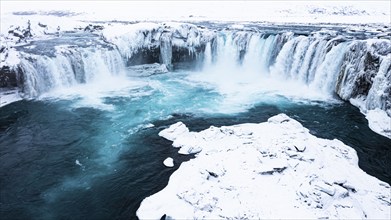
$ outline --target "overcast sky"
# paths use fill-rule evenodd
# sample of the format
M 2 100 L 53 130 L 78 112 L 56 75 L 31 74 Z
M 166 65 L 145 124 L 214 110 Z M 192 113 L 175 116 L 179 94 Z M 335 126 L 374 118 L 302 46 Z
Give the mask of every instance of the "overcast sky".
M 55 0 L 51 1 L 47 0 L 43 1 L 30 0 L 25 1 L 15 0 L 0 0 L 1 12 L 36 10 L 68 10 L 82 12 L 111 13 L 129 13 L 128 9 L 137 9 L 141 11 L 147 11 L 153 9 L 158 9 L 163 10 L 174 9 L 188 11 L 196 11 L 204 9 L 210 11 L 211 9 L 219 11 L 226 9 L 245 8 L 250 9 L 255 7 L 256 9 L 267 8 L 276 8 L 280 7 L 285 8 L 290 6 L 293 7 L 299 5 L 339 5 L 343 4 L 382 9 L 386 9 L 390 10 L 390 1 L 369 0 L 367 1 L 338 1 L 334 0 L 322 1 L 292 1 L 214 1 L 163 1 L 78 1 L 76 0 L 60 1 Z
M 302 12 L 309 13 L 305 6 L 311 5 L 317 7 L 344 6 L 353 6 L 361 11 L 361 10 L 381 12 L 383 15 L 382 21 L 390 21 L 389 17 L 391 5 L 390 0 L 382 1 L 371 0 L 365 1 L 338 1 L 334 0 L 322 1 L 244 1 L 178 1 L 86 1 L 78 1 L 74 0 L 62 1 L 52 0 L 38 1 L 32 0 L 28 1 L 12 0 L 1 0 L 1 17 L 16 11 L 40 11 L 61 10 L 85 13 L 81 19 L 90 20 L 107 20 L 116 19 L 120 20 L 143 19 L 147 20 L 157 18 L 178 18 L 189 17 L 189 15 L 214 19 L 237 20 L 251 20 L 255 18 L 263 18 L 279 16 L 281 10 L 292 10 L 294 15 L 300 14 Z

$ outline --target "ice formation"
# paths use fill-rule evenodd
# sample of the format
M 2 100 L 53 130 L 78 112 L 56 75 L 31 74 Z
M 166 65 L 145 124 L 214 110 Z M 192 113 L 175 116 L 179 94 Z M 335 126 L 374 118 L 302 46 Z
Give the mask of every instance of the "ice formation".
M 173 167 L 174 166 L 174 162 L 173 158 L 170 157 L 166 158 L 163 162 L 163 164 L 167 167 Z

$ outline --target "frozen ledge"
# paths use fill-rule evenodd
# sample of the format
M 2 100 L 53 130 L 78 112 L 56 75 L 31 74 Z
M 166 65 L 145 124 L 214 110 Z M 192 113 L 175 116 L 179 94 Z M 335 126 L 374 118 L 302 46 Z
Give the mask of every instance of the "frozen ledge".
M 13 90 L 1 91 L 0 89 L 0 108 L 11 103 L 21 100 L 23 98 L 21 98 L 17 89 Z
M 391 117 L 388 116 L 386 112 L 378 108 L 373 110 L 368 110 L 366 114 L 365 114 L 370 128 L 377 133 L 391 139 Z
M 201 132 L 190 132 L 184 124 L 179 122 L 162 131 L 159 135 L 173 141 L 173 147 L 179 147 L 181 153 L 197 153 L 195 159 L 182 163 L 179 169 L 172 175 L 166 188 L 159 192 L 143 200 L 136 214 L 141 219 L 159 219 L 164 216 L 168 219 L 219 219 L 223 218 L 264 219 L 311 219 L 320 218 L 343 219 L 391 219 L 390 185 L 367 174 L 358 167 L 358 158 L 355 150 L 337 140 L 328 140 L 315 137 L 298 122 L 283 114 L 270 118 L 267 122 L 256 124 L 243 124 L 218 128 L 213 126 Z
M 389 109 L 386 111 L 379 108 L 369 109 L 367 107 L 365 97 L 364 100 L 361 96 L 361 98 L 353 98 L 349 100 L 351 104 L 359 108 L 361 113 L 365 116 L 368 121 L 368 125 L 371 130 L 390 139 L 391 139 L 391 118 L 387 113 L 387 111 L 391 114 L 391 109 Z

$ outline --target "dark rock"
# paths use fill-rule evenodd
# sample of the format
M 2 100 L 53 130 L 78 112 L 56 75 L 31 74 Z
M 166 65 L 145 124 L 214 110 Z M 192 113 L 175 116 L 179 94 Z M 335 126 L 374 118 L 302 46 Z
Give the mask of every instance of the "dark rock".
M 92 32 L 99 31 L 104 29 L 104 26 L 100 25 L 94 25 L 90 24 L 84 28 L 84 31 Z
M 5 54 L 8 49 L 6 46 L 2 45 L 0 47 L 0 53 L 1 53 Z
M 17 87 L 18 83 L 17 82 L 17 72 L 13 70 L 9 67 L 7 66 L 3 66 L 0 70 L 0 88 L 9 87 Z
M 307 149 L 306 148 L 305 146 L 304 148 L 300 149 L 296 146 L 293 147 L 295 148 L 297 152 L 303 152 Z
M 22 28 L 18 26 L 15 27 L 15 29 L 12 25 L 8 31 L 8 34 L 11 34 L 16 37 L 19 38 L 17 42 L 18 43 L 22 42 L 22 41 L 26 42 L 26 39 L 31 38 L 33 36 L 31 32 L 31 25 L 30 20 L 28 20 L 26 28 Z
M 45 25 L 39 22 L 38 25 L 43 28 L 46 28 L 48 26 L 46 25 Z
M 273 175 L 275 173 L 281 173 L 288 167 L 282 167 L 280 168 L 273 168 L 273 170 L 266 171 L 262 172 L 259 173 L 262 175 Z
M 126 62 L 127 66 L 139 65 L 144 64 L 160 63 L 160 48 L 156 46 L 152 46 L 154 47 L 146 48 L 142 48 L 140 49 L 131 56 Z
M 216 178 L 219 176 L 215 173 L 210 171 L 208 171 L 209 175 L 215 178 Z

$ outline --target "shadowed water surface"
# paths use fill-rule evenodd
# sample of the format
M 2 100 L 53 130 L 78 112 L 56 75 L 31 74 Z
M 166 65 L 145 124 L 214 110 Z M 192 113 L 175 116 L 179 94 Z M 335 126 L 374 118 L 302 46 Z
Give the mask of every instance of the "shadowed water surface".
M 275 102 L 259 102 L 247 111 L 227 114 L 201 113 L 208 103 L 220 101 L 221 96 L 207 88 L 185 85 L 174 80 L 158 86 L 159 89 L 138 97 L 112 95 L 104 98 L 104 103 L 114 107 L 110 110 L 74 105 L 78 98 L 65 100 L 21 101 L 0 108 L 0 215 L 5 219 L 123 219 L 136 218 L 136 211 L 144 198 L 163 189 L 167 184 L 170 175 L 179 167 L 180 163 L 193 157 L 176 154 L 177 150 L 171 146 L 171 142 L 158 136 L 159 131 L 178 121 L 182 121 L 193 131 L 200 131 L 212 125 L 218 126 L 252 122 L 257 123 L 263 122 L 273 115 L 284 113 L 300 122 L 316 136 L 330 139 L 337 138 L 358 151 L 360 167 L 369 174 L 389 183 L 391 175 L 389 160 L 391 140 L 376 134 L 368 128 L 366 119 L 356 108 L 347 103 L 331 104 L 308 102 L 297 102 L 281 97 Z M 175 161 L 175 168 L 166 168 L 161 162 L 167 157 L 173 157 Z M 144 87 L 139 92 L 144 93 L 148 88 Z M 165 76 L 158 76 L 163 83 Z M 192 98 L 196 93 L 198 97 Z

